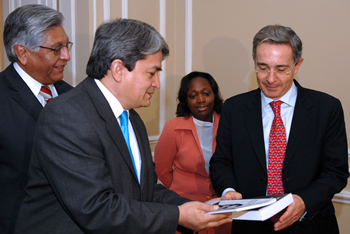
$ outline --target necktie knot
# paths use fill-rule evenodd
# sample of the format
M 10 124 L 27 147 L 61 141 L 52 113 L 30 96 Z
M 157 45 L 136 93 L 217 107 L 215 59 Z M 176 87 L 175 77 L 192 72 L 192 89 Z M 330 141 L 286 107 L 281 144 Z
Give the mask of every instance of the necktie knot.
M 279 100 L 277 101 L 273 101 L 269 103 L 276 117 L 277 114 L 279 117 L 280 113 L 281 105 L 283 102 Z
M 119 119 L 120 117 L 120 122 L 121 126 L 126 127 L 124 126 L 128 126 L 128 114 L 126 110 L 124 110 L 120 116 Z
M 45 103 L 46 106 L 47 102 L 51 101 L 53 97 L 52 96 L 51 89 L 50 91 L 49 87 L 45 86 L 42 86 L 39 92 L 41 96 L 43 96 Z

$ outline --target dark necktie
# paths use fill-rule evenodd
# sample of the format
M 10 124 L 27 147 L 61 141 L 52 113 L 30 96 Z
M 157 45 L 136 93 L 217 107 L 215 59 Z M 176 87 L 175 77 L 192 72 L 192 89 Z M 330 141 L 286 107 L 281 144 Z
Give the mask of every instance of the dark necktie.
M 119 118 L 121 127 L 121 130 L 123 134 L 124 138 L 128 148 L 132 161 L 135 171 L 136 174 L 139 180 L 138 173 L 136 167 L 135 162 L 130 145 L 129 135 L 128 122 L 128 115 L 127 111 L 123 111 Z
M 51 90 L 46 86 L 42 86 L 39 92 L 40 95 L 42 95 L 45 101 L 45 105 L 50 101 L 51 101 L 53 97 L 52 96 Z
M 283 101 L 276 101 L 269 103 L 273 111 L 275 116 L 273 120 L 270 132 L 269 143 L 269 148 L 268 171 L 268 186 L 267 191 L 268 195 L 274 195 L 283 194 L 284 192 L 283 184 L 282 179 L 282 170 L 285 153 L 287 144 L 286 139 L 286 134 L 282 119 L 280 113 L 280 108 Z M 271 218 L 272 222 L 277 222 L 279 218 L 284 212 L 281 212 Z

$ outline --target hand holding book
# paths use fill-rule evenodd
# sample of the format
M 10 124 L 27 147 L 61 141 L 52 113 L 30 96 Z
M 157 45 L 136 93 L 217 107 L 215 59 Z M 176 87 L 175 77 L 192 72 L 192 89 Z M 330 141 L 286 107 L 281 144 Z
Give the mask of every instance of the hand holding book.
M 282 195 L 276 195 L 267 197 L 250 199 L 227 200 L 217 201 L 210 201 L 206 203 L 212 204 L 216 204 L 220 206 L 220 209 L 216 211 L 208 212 L 210 214 L 233 212 L 231 216 L 232 219 L 245 220 L 259 220 L 264 221 L 285 208 L 293 202 L 293 198 L 292 194 L 284 194 Z

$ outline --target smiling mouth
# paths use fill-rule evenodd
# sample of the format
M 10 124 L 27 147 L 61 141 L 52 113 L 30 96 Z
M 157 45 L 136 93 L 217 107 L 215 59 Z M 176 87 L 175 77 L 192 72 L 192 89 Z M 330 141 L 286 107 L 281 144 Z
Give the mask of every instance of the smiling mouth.
M 209 107 L 207 106 L 200 106 L 196 108 L 198 112 L 199 111 L 204 111 Z
M 153 93 L 149 92 L 147 93 L 149 96 L 149 98 L 152 98 Z
M 277 86 L 275 86 L 265 85 L 266 88 L 270 90 L 274 90 L 279 87 Z
M 65 65 L 60 65 L 62 66 L 57 66 L 54 68 L 63 69 L 64 69 Z

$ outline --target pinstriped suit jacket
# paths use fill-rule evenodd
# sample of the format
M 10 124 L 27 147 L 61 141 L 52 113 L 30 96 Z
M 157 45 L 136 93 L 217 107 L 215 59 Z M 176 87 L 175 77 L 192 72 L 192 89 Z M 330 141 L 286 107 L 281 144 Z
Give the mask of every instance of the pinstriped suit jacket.
M 32 159 L 29 171 L 29 182 L 26 190 L 27 194 L 21 207 L 16 227 L 16 233 L 156 233 L 175 233 L 179 216 L 178 206 L 189 200 L 180 197 L 175 193 L 158 184 L 150 149 L 146 129 L 140 117 L 134 110 L 130 110 L 130 120 L 133 126 L 140 150 L 142 162 L 141 171 L 141 181 L 139 185 L 128 149 L 117 121 L 107 101 L 92 78 L 88 77 L 72 91 L 53 100 L 46 106 L 40 117 L 34 143 Z

